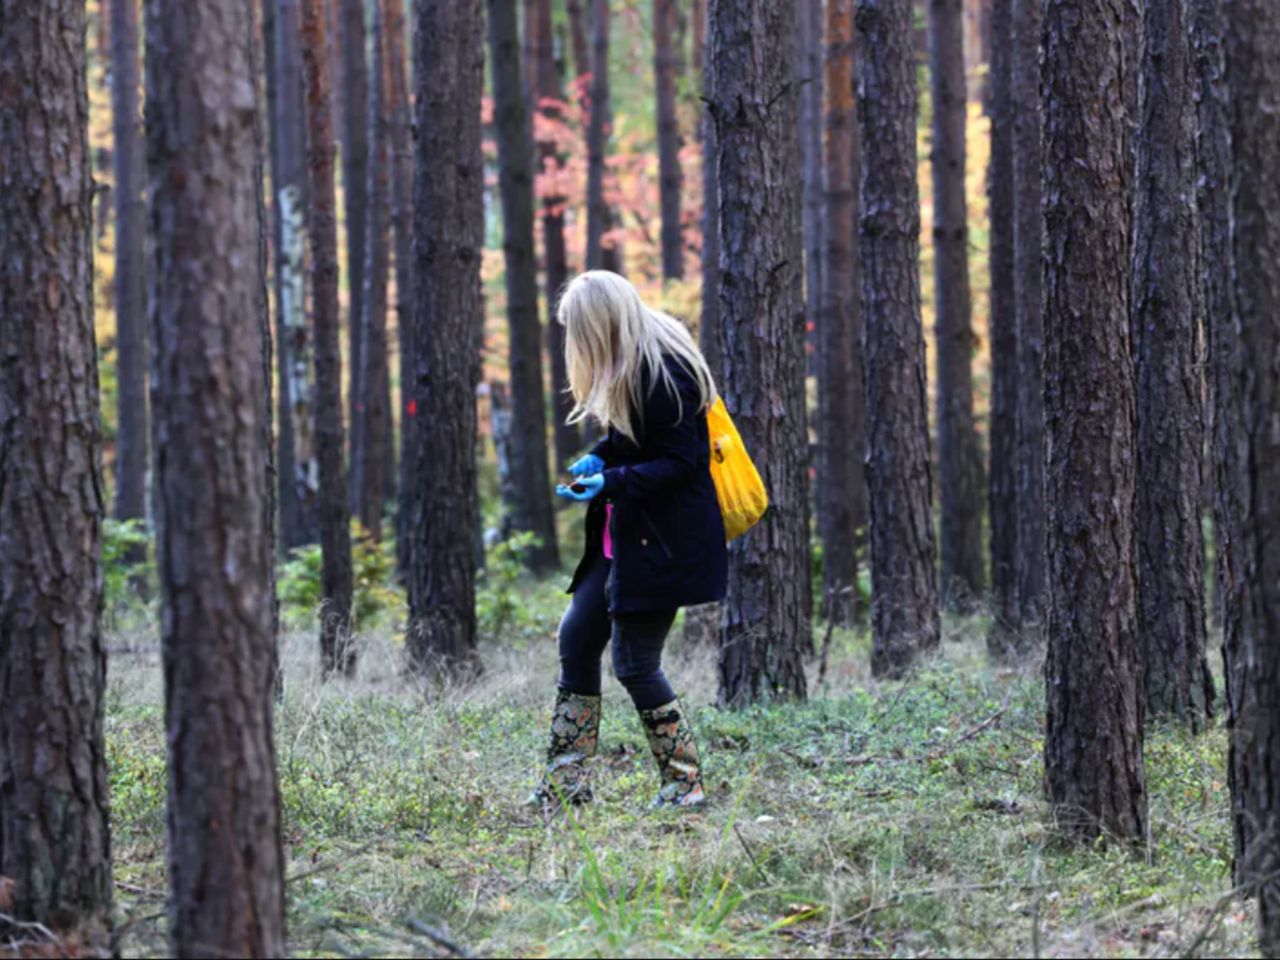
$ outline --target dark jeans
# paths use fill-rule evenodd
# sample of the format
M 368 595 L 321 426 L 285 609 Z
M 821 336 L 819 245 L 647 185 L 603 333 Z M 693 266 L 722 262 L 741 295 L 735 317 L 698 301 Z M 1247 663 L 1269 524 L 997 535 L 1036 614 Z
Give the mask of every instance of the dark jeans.
M 677 698 L 661 669 L 661 656 L 666 637 L 676 614 L 675 609 L 610 617 L 606 589 L 612 562 L 600 555 L 594 561 L 574 594 L 559 627 L 560 688 L 583 695 L 598 695 L 601 691 L 601 663 L 605 646 L 612 640 L 612 659 L 615 675 L 627 690 L 638 709 L 645 710 L 663 706 Z

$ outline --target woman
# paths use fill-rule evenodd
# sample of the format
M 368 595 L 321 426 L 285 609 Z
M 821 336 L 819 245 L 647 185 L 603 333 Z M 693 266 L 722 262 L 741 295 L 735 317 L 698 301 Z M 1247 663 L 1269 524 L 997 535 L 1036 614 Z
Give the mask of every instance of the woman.
M 575 405 L 568 422 L 576 423 L 591 415 L 608 429 L 604 438 L 568 469 L 576 482 L 556 487 L 558 496 L 587 503 L 586 548 L 569 588 L 572 599 L 559 628 L 560 675 L 546 773 L 529 801 L 589 801 L 585 762 L 597 748 L 601 698 L 601 658 L 611 639 L 614 672 L 638 708 L 662 781 L 653 806 L 691 806 L 705 802 L 698 757 L 689 722 L 660 666 L 663 644 L 679 607 L 721 600 L 725 593 L 727 561 L 723 523 L 711 474 L 706 412 L 717 394 L 707 364 L 685 327 L 675 319 L 646 307 L 630 282 L 608 271 L 590 271 L 571 281 L 561 297 L 557 318 L 565 329 L 567 368 Z

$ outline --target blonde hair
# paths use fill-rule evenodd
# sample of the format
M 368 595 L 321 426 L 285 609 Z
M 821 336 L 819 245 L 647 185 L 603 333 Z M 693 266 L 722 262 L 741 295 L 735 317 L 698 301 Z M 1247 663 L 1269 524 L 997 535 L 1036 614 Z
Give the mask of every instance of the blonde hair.
M 689 332 L 679 320 L 646 306 L 631 282 L 607 270 L 586 271 L 568 284 L 561 295 L 556 318 L 565 328 L 565 354 L 570 390 L 576 404 L 566 420 L 573 425 L 590 415 L 636 442 L 637 425 L 632 419 L 643 411 L 642 379 L 645 366 L 659 374 L 651 379 L 651 389 L 656 389 L 659 379 L 676 398 L 681 418 L 684 414 L 682 402 L 663 360 L 665 354 L 683 364 L 698 384 L 701 410 L 710 406 L 716 398 L 716 387 L 705 360 Z

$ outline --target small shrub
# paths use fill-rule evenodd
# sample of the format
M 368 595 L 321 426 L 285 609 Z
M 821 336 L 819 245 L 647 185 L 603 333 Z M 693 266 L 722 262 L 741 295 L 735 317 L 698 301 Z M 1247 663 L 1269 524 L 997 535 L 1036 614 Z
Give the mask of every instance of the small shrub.
M 394 541 L 375 542 L 354 519 L 351 529 L 354 597 L 353 602 L 353 615 L 356 625 L 367 625 L 386 612 L 397 608 L 403 601 L 394 581 L 395 571 Z M 323 559 L 321 547 L 316 543 L 292 550 L 290 556 L 280 569 L 278 588 L 280 601 L 287 616 L 309 616 L 318 609 L 323 599 L 322 577 Z
M 102 538 L 102 550 L 105 614 L 109 625 L 115 626 L 123 615 L 145 611 L 145 598 L 156 594 L 157 575 L 153 538 L 141 519 L 120 520 L 106 518 L 103 525 Z
M 525 577 L 524 557 L 538 542 L 536 535 L 528 532 L 520 532 L 494 546 L 487 552 L 486 565 L 477 593 L 477 613 L 480 630 L 485 636 L 496 637 L 502 636 L 512 628 L 522 631 L 530 626 L 534 618 L 519 588 Z

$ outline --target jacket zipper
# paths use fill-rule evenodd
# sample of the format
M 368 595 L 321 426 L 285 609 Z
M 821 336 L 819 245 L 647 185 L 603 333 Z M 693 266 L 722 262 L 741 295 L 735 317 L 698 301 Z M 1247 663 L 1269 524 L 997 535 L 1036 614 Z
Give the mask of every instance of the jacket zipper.
M 674 556 L 651 519 L 647 511 L 642 507 L 638 507 L 639 511 L 646 524 L 669 560 L 674 558 Z

